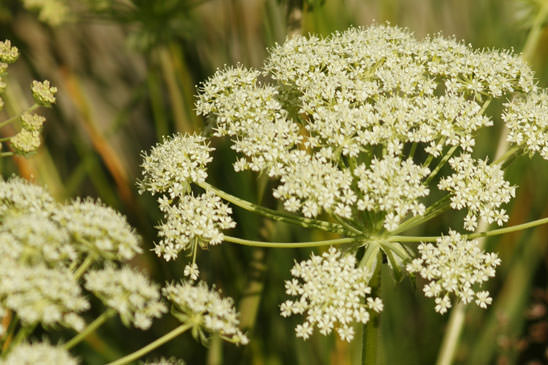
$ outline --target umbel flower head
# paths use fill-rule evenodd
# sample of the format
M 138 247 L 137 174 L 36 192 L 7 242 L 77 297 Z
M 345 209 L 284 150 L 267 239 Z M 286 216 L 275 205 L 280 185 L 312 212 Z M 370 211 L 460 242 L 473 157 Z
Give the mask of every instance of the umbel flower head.
M 450 230 L 449 234 L 438 239 L 436 245 L 423 243 L 419 245 L 419 256 L 406 266 L 409 273 L 416 273 L 429 282 L 423 289 L 426 296 L 435 298 L 435 310 L 443 315 L 452 305 L 451 295 L 465 304 L 474 301 L 479 307 L 484 308 L 492 302 L 487 291 L 478 291 L 479 286 L 495 275 L 495 269 L 501 262 L 496 253 L 486 253 L 480 248 L 477 240 L 467 240 L 457 232 Z
M 10 309 L 16 313 L 24 325 L 34 325 L 40 323 L 45 326 L 61 325 L 79 330 L 83 329 L 85 323 L 78 313 L 88 309 L 90 304 L 82 295 L 80 287 L 69 269 L 61 268 L 51 269 L 42 264 L 30 266 L 19 265 L 6 257 L 0 257 L 0 309 Z
M 56 209 L 57 205 L 49 193 L 43 188 L 37 185 L 32 184 L 18 177 L 13 177 L 6 181 L 0 180 L 0 222 L 6 214 L 21 214 L 32 213 L 48 215 Z
M 299 297 L 297 300 L 288 300 L 281 304 L 281 315 L 285 317 L 294 314 L 305 315 L 306 321 L 296 327 L 296 336 L 305 339 L 309 338 L 316 326 L 322 335 L 328 335 L 335 329 L 342 340 L 351 341 L 354 336 L 353 322 L 358 322 L 364 324 L 370 320 L 370 311 L 381 312 L 383 308 L 382 300 L 370 296 L 371 290 L 368 284 L 371 276 L 366 268 L 356 267 L 356 258 L 352 255 L 343 255 L 336 248 L 331 248 L 320 256 L 313 255 L 309 260 L 295 264 L 291 271 L 294 279 L 285 282 L 286 294 Z
M 35 343 L 22 343 L 13 348 L 4 359 L 0 360 L 0 365 L 25 365 L 50 364 L 77 365 L 79 362 L 73 357 L 61 346 L 56 346 L 43 342 L 39 342 Z
M 77 199 L 71 203 L 60 208 L 53 213 L 53 219 L 68 230 L 74 240 L 79 243 L 82 251 L 110 259 L 129 260 L 142 251 L 140 247 L 140 238 L 129 224 L 124 216 L 111 208 L 104 205 L 98 201 L 90 199 L 81 200 Z
M 245 345 L 249 342 L 245 334 L 238 328 L 239 324 L 238 313 L 236 312 L 232 298 L 223 298 L 215 288 L 209 289 L 207 284 L 202 281 L 196 283 L 185 281 L 175 284 L 168 284 L 163 290 L 163 295 L 173 304 L 172 313 L 183 323 L 187 323 L 192 325 L 192 332 L 194 337 L 206 341 L 206 336 L 204 331 L 217 334 L 222 338 L 232 343 Z
M 505 104 L 505 110 L 502 117 L 508 128 L 508 141 L 515 144 L 531 156 L 538 152 L 544 159 L 548 159 L 548 94 L 545 90 L 541 92 L 514 98 L 509 102 Z
M 181 251 L 188 250 L 196 250 L 198 246 L 205 248 L 211 245 L 216 245 L 222 242 L 223 238 L 222 230 L 234 228 L 235 224 L 230 215 L 232 211 L 230 207 L 222 202 L 220 198 L 210 192 L 205 193 L 197 196 L 191 195 L 186 195 L 181 197 L 177 204 L 160 206 L 166 215 L 166 221 L 159 226 L 159 235 L 161 238 L 160 242 L 156 244 L 154 250 L 157 255 L 162 257 L 167 261 L 175 259 Z
M 439 189 L 449 191 L 451 195 L 451 207 L 455 209 L 468 208 L 468 213 L 465 219 L 464 228 L 470 231 L 474 231 L 478 224 L 478 220 L 481 216 L 489 223 L 495 222 L 500 226 L 508 220 L 505 210 L 499 207 L 508 202 L 515 196 L 515 187 L 510 185 L 504 178 L 503 172 L 498 164 L 489 165 L 486 160 L 475 160 L 468 154 L 463 154 L 448 161 L 455 173 L 442 179 L 438 185 Z
M 432 191 L 426 185 L 439 171 L 430 178 L 429 163 L 440 158 L 451 148 L 454 155 L 473 152 L 476 132 L 481 128 L 494 125 L 486 110 L 492 99 L 536 92 L 531 69 L 515 54 L 490 50 L 475 50 L 466 44 L 439 35 L 417 41 L 409 31 L 397 27 L 377 25 L 366 28 L 355 28 L 323 38 L 312 36 L 295 36 L 272 48 L 263 69 L 256 70 L 239 66 L 223 68 L 201 85 L 196 107 L 198 113 L 211 119 L 215 135 L 229 137 L 238 156 L 234 166 L 235 170 L 250 170 L 265 174 L 280 181 L 273 193 L 288 211 L 301 213 L 308 218 L 326 214 L 357 221 L 365 214 L 383 218 L 385 230 L 394 230 L 406 217 L 424 214 L 425 207 L 421 200 Z M 495 221 L 505 221 L 504 214 L 497 205 L 487 208 Z M 472 218 L 484 211 L 468 207 Z M 496 202 L 509 200 L 510 194 Z M 501 193 L 511 194 L 509 187 Z M 538 99 L 533 102 L 542 108 Z
M 154 194 L 166 194 L 170 199 L 174 199 L 190 192 L 190 183 L 197 183 L 205 181 L 207 174 L 207 164 L 212 160 L 210 153 L 213 149 L 208 144 L 204 136 L 194 135 L 178 134 L 174 136 L 166 138 L 160 143 L 152 148 L 150 154 L 143 154 L 143 160 L 142 164 L 143 172 L 143 177 L 139 184 L 141 192 L 148 191 Z
M 78 253 L 71 241 L 68 232 L 42 214 L 34 213 L 22 214 L 6 215 L 3 220 L 0 226 L 0 256 L 10 259 L 22 265 L 35 265 L 44 264 L 49 267 L 67 267 L 78 259 Z
M 110 266 L 100 270 L 90 271 L 85 277 L 85 285 L 86 289 L 92 292 L 102 300 L 105 305 L 114 309 L 118 312 L 124 324 L 128 327 L 131 323 L 136 327 L 142 329 L 147 329 L 151 326 L 153 318 L 159 318 L 167 309 L 165 305 L 160 301 L 160 294 L 159 289 L 155 284 L 151 283 L 147 277 L 140 273 L 128 267 L 124 267 L 119 269 Z

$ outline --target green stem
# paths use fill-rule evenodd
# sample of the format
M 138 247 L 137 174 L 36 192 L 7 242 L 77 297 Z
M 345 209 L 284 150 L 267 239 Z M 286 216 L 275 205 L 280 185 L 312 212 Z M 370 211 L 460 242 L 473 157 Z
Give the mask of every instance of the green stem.
M 400 224 L 396 230 L 389 232 L 392 234 L 397 234 L 415 227 L 428 221 L 434 218 L 446 210 L 449 206 L 449 200 L 450 196 L 447 194 L 427 208 L 424 214 L 425 215 L 412 217 Z
M 92 322 L 83 330 L 63 345 L 64 349 L 69 350 L 80 342 L 92 333 L 110 318 L 116 314 L 116 311 L 113 309 L 109 309 L 106 311 Z
M 318 241 L 302 242 L 269 242 L 250 240 L 242 239 L 235 237 L 224 235 L 224 241 L 246 246 L 260 247 L 281 248 L 296 248 L 315 247 L 337 245 L 351 243 L 360 241 L 360 238 L 346 238 L 327 240 Z
M 223 199 L 243 209 L 260 214 L 268 218 L 278 221 L 299 225 L 308 228 L 316 228 L 321 230 L 344 234 L 345 233 L 349 233 L 344 227 L 339 224 L 308 218 L 306 218 L 280 211 L 274 210 L 260 206 L 234 196 L 219 189 L 205 182 L 196 184 L 207 191 L 211 191 Z
M 507 151 L 501 156 L 492 163 L 492 165 L 501 164 L 502 164 L 507 160 L 513 156 L 513 155 L 519 151 L 519 147 L 516 146 L 511 148 Z
M 492 230 L 473 233 L 465 235 L 463 236 L 467 239 L 474 239 L 484 237 L 490 237 L 509 233 L 523 230 L 536 227 L 541 225 L 548 224 L 548 217 L 535 220 L 525 223 Z M 392 242 L 434 242 L 440 237 L 436 236 L 401 236 L 395 235 L 387 238 L 387 241 Z
M 4 121 L 0 122 L 0 128 L 1 128 L 13 122 L 19 120 L 17 119 L 21 118 L 22 114 L 26 112 L 31 112 L 38 108 L 39 106 L 38 104 L 34 104 L 26 110 Z
M 12 152 L 3 152 L 1 153 L 0 154 L 0 158 L 5 157 L 13 156 L 15 154 Z
M 115 361 L 107 364 L 108 365 L 120 365 L 127 364 L 141 357 L 160 346 L 168 342 L 186 331 L 192 327 L 192 324 L 185 323 L 179 326 L 163 336 L 159 338 L 142 348 Z
M 467 238 L 472 239 L 482 237 L 486 237 L 495 236 L 527 229 L 539 226 L 548 223 L 548 217 L 535 220 L 525 223 L 506 227 L 489 231 L 479 232 L 467 235 Z
M 89 254 L 86 258 L 82 263 L 78 269 L 74 272 L 74 276 L 75 280 L 78 280 L 85 272 L 90 266 L 93 263 L 94 259 L 93 255 Z
M 443 341 L 439 356 L 436 363 L 438 365 L 452 365 L 453 360 L 462 328 L 464 324 L 465 314 L 465 305 L 458 303 L 451 312 L 451 315 Z
M 33 325 L 24 326 L 20 328 L 10 346 L 11 347 L 13 347 L 17 345 L 26 339 L 33 332 L 36 327 L 36 324 L 31 324 Z
M 425 181 L 424 185 L 428 185 L 430 181 L 434 178 L 449 159 L 458 147 L 459 146 L 452 146 L 440 161 L 436 167 L 429 175 Z

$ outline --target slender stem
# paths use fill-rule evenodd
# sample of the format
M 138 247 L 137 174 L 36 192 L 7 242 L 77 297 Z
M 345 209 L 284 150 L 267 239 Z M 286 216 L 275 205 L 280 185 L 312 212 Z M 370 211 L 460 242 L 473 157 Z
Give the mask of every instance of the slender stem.
M 17 120 L 21 117 L 23 113 L 27 112 L 31 112 L 38 108 L 39 106 L 38 104 L 34 104 L 26 110 L 21 113 L 14 116 L 8 119 L 1 122 L 0 123 L 0 128 L 5 126 Z
M 426 179 L 424 184 L 428 185 L 429 182 L 434 178 L 449 159 L 458 147 L 459 146 L 452 146 L 439 162 L 435 169 L 432 170 L 432 171 Z
M 224 235 L 224 241 L 246 246 L 260 247 L 281 248 L 294 248 L 315 247 L 337 245 L 351 243 L 360 241 L 360 238 L 344 238 L 328 240 L 317 241 L 303 242 L 269 242 L 250 240 L 242 239 L 235 237 Z
M 168 333 L 152 342 L 144 347 L 115 361 L 107 364 L 108 365 L 122 365 L 127 364 L 141 357 L 160 346 L 168 342 L 186 331 L 192 327 L 192 324 L 186 323 L 177 327 Z
M 23 341 L 33 332 L 36 327 L 36 324 L 31 324 L 33 325 L 24 326 L 20 328 L 11 344 L 11 346 L 15 346 L 22 342 Z
M 349 233 L 344 227 L 339 224 L 308 218 L 306 218 L 280 211 L 274 210 L 257 205 L 229 194 L 205 182 L 196 184 L 206 190 L 211 191 L 223 199 L 243 209 L 257 213 L 274 220 L 293 224 L 300 225 L 306 228 L 317 228 L 326 231 L 338 233 Z
M 525 223 L 506 227 L 489 231 L 475 233 L 467 235 L 467 238 L 472 239 L 482 237 L 487 237 L 500 235 L 513 232 L 527 229 L 539 226 L 548 223 L 548 217 L 535 220 Z
M 83 330 L 62 346 L 67 350 L 69 350 L 80 342 L 102 325 L 105 322 L 117 313 L 114 309 L 109 309 L 102 314 L 102 315 L 98 317 L 92 322 Z
M 516 146 L 511 148 L 507 151 L 501 156 L 492 163 L 492 165 L 501 164 L 502 164 L 516 153 L 519 149 L 520 148 Z
M 0 154 L 0 158 L 3 157 L 7 157 L 12 156 L 15 154 L 12 152 L 1 152 Z
M 330 215 L 340 224 L 346 228 L 348 230 L 358 235 L 362 235 L 363 233 L 358 229 L 353 226 L 347 222 L 342 218 L 334 214 Z
M 74 278 L 77 280 L 82 276 L 92 263 L 93 263 L 94 259 L 93 255 L 89 254 L 86 258 L 82 263 L 78 269 L 74 272 Z
M 440 352 L 440 355 L 437 360 L 436 365 L 452 365 L 453 360 L 462 328 L 464 324 L 465 314 L 465 305 L 458 303 L 451 312 L 451 316 L 448 324 Z
M 541 225 L 548 224 L 548 217 L 535 220 L 525 223 L 492 230 L 488 231 L 483 231 L 469 234 L 463 236 L 467 239 L 474 239 L 484 237 L 488 237 L 500 235 L 523 230 L 536 227 Z M 395 235 L 387 238 L 387 241 L 392 242 L 434 242 L 440 237 L 436 236 L 401 236 Z
M 396 230 L 389 232 L 392 234 L 396 234 L 410 229 L 426 222 L 434 218 L 446 210 L 449 206 L 449 200 L 450 196 L 447 194 L 434 203 L 425 211 L 424 215 L 420 216 L 416 216 L 412 217 L 400 224 Z

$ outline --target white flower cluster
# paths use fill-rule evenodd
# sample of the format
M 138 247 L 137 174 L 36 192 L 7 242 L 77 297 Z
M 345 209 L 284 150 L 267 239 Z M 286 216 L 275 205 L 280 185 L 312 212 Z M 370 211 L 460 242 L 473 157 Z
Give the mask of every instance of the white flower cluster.
M 33 365 L 42 364 L 77 365 L 79 362 L 69 354 L 69 352 L 60 346 L 54 346 L 44 342 L 40 343 L 23 343 L 15 347 L 4 359 L 0 359 L 0 365 Z
M 502 117 L 508 128 L 508 134 L 507 138 L 509 142 L 514 143 L 520 147 L 531 156 L 538 152 L 544 159 L 548 159 L 548 92 L 544 92 L 531 94 L 526 97 L 517 97 L 505 104 L 505 110 Z
M 72 244 L 68 232 L 42 214 L 34 213 L 30 213 L 25 215 L 7 215 L 0 226 L 0 256 L 27 265 L 35 265 L 43 263 L 51 267 L 59 267 L 68 266 L 78 259 L 78 253 L 76 249 Z
M 59 208 L 53 214 L 53 218 L 70 233 L 74 240 L 84 246 L 84 250 L 92 253 L 98 256 L 102 256 L 108 259 L 119 258 L 123 260 L 129 260 L 142 251 L 140 247 L 140 238 L 129 225 L 125 217 L 111 208 L 103 205 L 98 201 L 94 201 L 90 199 L 82 200 L 77 199 L 68 205 Z
M 410 212 L 414 215 L 423 215 L 426 206 L 416 200 L 429 194 L 429 189 L 421 182 L 430 172 L 429 168 L 416 165 L 409 159 L 404 161 L 389 154 L 381 160 L 374 159 L 368 168 L 363 164 L 359 165 L 353 172 L 358 179 L 358 187 L 363 194 L 358 201 L 358 210 L 387 212 L 384 225 L 387 230 L 394 230 L 403 218 Z
M 85 279 L 85 287 L 103 301 L 105 305 L 114 309 L 118 312 L 124 324 L 128 326 L 132 323 L 136 327 L 142 329 L 147 329 L 151 326 L 153 318 L 158 318 L 167 311 L 166 307 L 160 300 L 160 294 L 158 286 L 149 282 L 148 278 L 142 274 L 128 267 L 124 267 L 119 269 L 109 266 L 101 270 L 95 270 L 86 274 Z
M 504 174 L 499 165 L 489 165 L 486 160 L 478 160 L 474 159 L 468 154 L 463 154 L 459 156 L 451 158 L 449 162 L 455 173 L 447 177 L 441 179 L 438 185 L 439 189 L 449 191 L 451 195 L 451 207 L 454 209 L 460 209 L 467 208 L 468 212 L 464 222 L 464 228 L 471 231 L 476 229 L 480 217 L 487 220 L 488 224 L 495 222 L 500 226 L 509 219 L 505 210 L 499 207 L 508 202 L 515 196 L 515 187 L 510 185 L 504 178 Z
M 232 343 L 246 345 L 249 341 L 245 334 L 238 328 L 239 324 L 238 313 L 236 312 L 232 298 L 223 298 L 217 290 L 213 289 L 209 289 L 207 284 L 202 281 L 195 283 L 183 281 L 177 284 L 168 284 L 163 290 L 163 295 L 173 304 L 172 313 L 183 323 L 187 323 L 192 324 L 194 337 L 199 336 L 202 341 L 206 339 L 204 331 L 217 334 L 222 338 Z
M 273 192 L 275 198 L 283 200 L 285 209 L 294 212 L 300 210 L 307 217 L 315 217 L 323 210 L 331 212 L 346 218 L 352 218 L 352 205 L 356 200 L 356 196 L 351 188 L 352 178 L 350 171 L 341 171 L 329 161 L 300 153 L 294 153 L 293 156 L 297 157 L 294 162 L 288 165 L 280 179 L 281 183 Z
M 79 314 L 89 308 L 89 303 L 82 295 L 80 279 L 90 265 L 103 266 L 107 265 L 105 269 L 94 271 L 87 276 L 86 286 L 108 305 L 116 309 L 125 323 L 141 328 L 148 328 L 153 318 L 158 317 L 167 310 L 165 305 L 161 303 L 159 289 L 142 275 L 127 268 L 116 270 L 111 267 L 132 258 L 142 250 L 139 246 L 140 239 L 129 225 L 124 217 L 112 209 L 92 200 L 77 200 L 65 205 L 56 203 L 46 191 L 19 178 L 13 178 L 8 181 L 0 181 L 0 284 L 0 317 L 9 309 L 20 318 L 23 327 L 60 325 L 79 330 L 86 324 Z M 0 324 L 0 333 L 6 329 Z
M 144 178 L 139 183 L 141 192 L 148 191 L 154 194 L 162 193 L 167 195 L 172 199 L 182 196 L 190 192 L 190 184 L 194 182 L 203 182 L 207 177 L 207 165 L 212 159 L 209 153 L 214 149 L 208 146 L 205 137 L 197 135 L 187 135 L 179 134 L 172 137 L 165 138 L 161 143 L 153 147 L 149 154 L 143 154 L 143 160 L 142 165 Z
M 296 36 L 272 49 L 262 71 L 238 67 L 221 69 L 201 86 L 196 107 L 199 114 L 213 117 L 216 136 L 229 136 L 239 157 L 234 166 L 237 171 L 247 169 L 263 173 L 280 180 L 280 184 L 274 191 L 274 197 L 282 201 L 286 210 L 301 213 L 307 217 L 315 217 L 325 212 L 349 219 L 359 219 L 358 211 L 383 212 L 385 229 L 392 230 L 408 215 L 420 215 L 426 209 L 419 200 L 431 191 L 420 182 L 430 171 L 406 155 L 413 143 L 413 151 L 418 147 L 432 158 L 438 158 L 447 146 L 458 147 L 467 153 L 473 151 L 476 130 L 494 124 L 485 112 L 490 100 L 519 92 L 528 93 L 535 90 L 532 71 L 520 58 L 508 52 L 478 51 L 463 43 L 437 36 L 418 41 L 408 30 L 390 26 L 373 26 L 368 28 L 353 28 L 326 38 Z M 362 197 L 356 196 L 358 184 L 362 186 Z M 391 195 L 374 191 L 380 186 Z M 393 176 L 387 172 L 390 167 L 397 171 Z M 374 177 L 375 183 L 369 183 L 369 176 Z
M 46 190 L 39 186 L 29 183 L 18 177 L 11 177 L 8 181 L 0 180 L 0 222 L 8 214 L 25 214 L 30 213 L 43 214 L 47 215 L 53 211 L 57 206 L 53 199 Z
M 59 268 L 51 269 L 43 265 L 21 265 L 14 262 L 8 257 L 0 257 L 0 309 L 11 309 L 17 314 L 25 326 L 41 323 L 45 327 L 59 324 L 73 328 L 78 331 L 83 329 L 85 321 L 77 314 L 88 309 L 90 304 L 82 295 L 80 287 L 70 270 Z
M 495 275 L 495 269 L 501 262 L 496 253 L 487 253 L 482 250 L 476 240 L 467 240 L 457 232 L 450 230 L 448 236 L 443 236 L 437 240 L 436 245 L 423 243 L 419 245 L 419 252 L 420 256 L 407 265 L 407 270 L 411 273 L 419 273 L 421 277 L 429 281 L 423 290 L 426 296 L 435 298 L 435 310 L 443 315 L 452 305 L 451 294 L 466 305 L 474 300 L 479 307 L 484 308 L 491 303 L 492 299 L 487 291 L 478 291 L 477 287 Z
M 320 256 L 312 255 L 311 259 L 298 263 L 292 268 L 291 273 L 295 278 L 285 283 L 286 293 L 292 296 L 298 296 L 299 300 L 288 300 L 281 304 L 281 315 L 285 317 L 294 314 L 302 314 L 307 316 L 305 322 L 296 326 L 296 335 L 306 340 L 313 332 L 314 327 L 318 327 L 320 334 L 327 335 L 335 329 L 342 340 L 351 341 L 354 336 L 353 322 L 366 323 L 370 320 L 370 310 L 378 313 L 382 311 L 383 305 L 381 299 L 370 297 L 371 290 L 368 285 L 370 274 L 366 268 L 355 267 L 356 263 L 355 257 L 351 255 L 342 255 L 336 248 L 331 248 Z
M 234 228 L 235 224 L 231 217 L 232 209 L 227 205 L 218 197 L 210 192 L 208 192 L 197 196 L 189 194 L 181 197 L 179 201 L 174 205 L 166 205 L 161 208 L 166 215 L 166 221 L 159 226 L 159 235 L 161 238 L 160 242 L 156 244 L 154 250 L 156 254 L 168 261 L 176 258 L 181 251 L 190 249 L 195 250 L 197 245 L 205 249 L 210 245 L 216 245 L 222 242 L 223 238 L 222 230 Z
M 301 142 L 302 138 L 299 134 L 299 126 L 287 118 L 287 111 L 283 109 L 278 99 L 278 91 L 273 87 L 261 84 L 257 79 L 261 76 L 259 71 L 236 67 L 217 71 L 202 87 L 201 91 L 196 104 L 197 113 L 204 115 L 212 114 L 216 116 L 215 135 L 233 137 L 233 149 L 245 157 L 239 159 L 234 165 L 236 170 L 266 171 L 272 177 L 280 175 L 284 167 L 290 159 L 287 152 Z

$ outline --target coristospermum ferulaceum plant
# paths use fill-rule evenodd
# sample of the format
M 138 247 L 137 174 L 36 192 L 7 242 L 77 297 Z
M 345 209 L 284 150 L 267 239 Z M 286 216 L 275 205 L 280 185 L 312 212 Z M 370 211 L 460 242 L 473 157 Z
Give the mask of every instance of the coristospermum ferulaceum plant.
M 547 94 L 535 85 L 532 70 L 516 55 L 492 50 L 478 51 L 460 42 L 439 36 L 416 40 L 408 30 L 389 26 L 353 28 L 326 38 L 295 36 L 272 48 L 262 70 L 233 67 L 222 68 L 201 85 L 195 110 L 210 120 L 214 137 L 228 137 L 237 156 L 233 169 L 266 175 L 276 182 L 271 195 L 280 202 L 280 209 L 266 208 L 229 194 L 207 182 L 207 169 L 215 154 L 205 135 L 179 134 L 166 138 L 143 156 L 143 175 L 138 188 L 156 195 L 164 218 L 154 252 L 168 262 L 183 254 L 191 256 L 183 274 L 191 279 L 168 284 L 161 290 L 180 325 L 144 347 L 111 363 L 117 365 L 131 362 L 187 331 L 204 343 L 213 335 L 243 346 L 251 340 L 240 329 L 234 302 L 198 279 L 197 252 L 225 242 L 251 246 L 279 248 L 326 247 L 325 252 L 295 264 L 284 287 L 291 298 L 280 304 L 281 316 L 304 315 L 304 320 L 294 329 L 298 338 L 307 339 L 317 331 L 324 336 L 335 331 L 342 340 L 351 341 L 355 336 L 355 324 L 364 325 L 364 363 L 373 364 L 376 360 L 374 341 L 384 304 L 380 298 L 380 267 L 422 277 L 427 281 L 422 290 L 426 296 L 434 298 L 434 311 L 444 314 L 456 303 L 487 307 L 493 300 L 482 285 L 495 274 L 500 261 L 496 253 L 485 252 L 475 238 L 501 234 L 548 223 L 546 218 L 512 227 L 472 233 L 458 232 L 477 230 L 479 217 L 501 226 L 508 220 L 505 205 L 514 197 L 516 187 L 504 179 L 505 162 L 519 154 L 548 156 Z M 67 352 L 117 313 L 125 325 L 146 329 L 168 309 L 160 299 L 159 287 L 128 267 L 127 261 L 141 252 L 140 240 L 122 215 L 94 200 L 77 200 L 64 204 L 56 203 L 45 191 L 16 179 L 0 183 L 0 236 L 12 242 L 0 250 L 0 315 L 16 317 L 2 335 L 3 358 L 17 361 L 30 352 L 71 361 Z M 340 235 L 331 240 L 304 242 L 264 242 L 227 235 L 235 225 L 229 203 L 271 219 Z M 23 133 L 7 138 L 15 153 L 33 151 L 43 118 L 30 114 L 38 105 L 51 106 L 56 89 L 47 82 L 34 82 L 32 91 L 37 104 L 23 114 L 0 123 L 0 127 L 19 120 Z M 480 129 L 492 127 L 500 118 L 506 124 L 511 149 L 495 162 L 477 154 L 475 136 Z M 37 325 L 69 327 L 81 331 L 61 346 L 25 342 Z M 440 236 L 422 237 L 403 234 L 450 210 L 465 210 L 464 222 L 455 218 Z M 87 324 L 83 320 L 90 304 L 82 294 L 82 286 L 100 299 L 105 306 L 104 313 Z M 17 52 L 8 41 L 0 44 L 0 71 L 17 58 Z M 501 115 L 493 115 L 488 106 L 496 100 L 504 102 Z M 58 290 L 48 293 L 44 280 Z M 20 279 L 26 282 L 15 287 L 9 284 Z
M 458 233 L 461 229 L 474 232 L 480 217 L 501 227 L 508 219 L 505 207 L 514 197 L 516 187 L 504 179 L 505 162 L 516 155 L 539 153 L 546 158 L 546 93 L 535 84 L 533 72 L 519 56 L 506 51 L 474 50 L 467 44 L 437 35 L 417 41 L 408 30 L 390 26 L 374 26 L 367 28 L 355 28 L 323 38 L 295 36 L 272 48 L 262 70 L 239 66 L 222 68 L 201 85 L 195 109 L 209 120 L 215 137 L 228 137 L 237 156 L 233 166 L 236 171 L 248 170 L 269 176 L 277 182 L 272 194 L 284 209 L 274 210 L 245 201 L 207 183 L 207 166 L 213 153 L 204 136 L 177 135 L 154 147 L 143 163 L 142 189 L 157 195 L 170 232 L 169 253 L 166 257 L 165 240 L 159 241 L 156 254 L 170 260 L 185 250 L 192 258 L 184 273 L 197 277 L 196 252 L 198 240 L 204 247 L 222 241 L 251 246 L 285 248 L 344 245 L 344 252 L 332 247 L 325 254 L 297 264 L 291 273 L 303 279 L 286 281 L 286 292 L 302 299 L 285 301 L 281 306 L 282 315 L 305 314 L 305 322 L 296 328 L 297 337 L 308 338 L 316 326 L 323 335 L 335 329 L 343 340 L 354 338 L 353 322 L 373 326 L 368 320 L 382 310 L 382 302 L 375 298 L 381 284 L 374 272 L 387 262 L 391 269 L 419 275 L 431 282 L 424 286 L 424 294 L 435 299 L 435 310 L 443 314 L 455 303 L 474 303 L 483 309 L 493 301 L 482 286 L 494 273 L 500 261 L 496 253 L 486 253 L 474 238 L 505 233 L 546 223 L 546 219 L 488 232 Z M 183 228 L 192 216 L 180 217 L 182 211 L 194 211 L 196 220 L 208 209 L 194 207 L 196 194 L 214 194 L 228 203 L 275 220 L 337 233 L 341 238 L 314 242 L 263 242 L 230 236 L 220 232 L 233 226 L 210 226 L 209 232 L 216 240 L 197 238 L 192 246 L 184 234 L 179 237 L 173 227 Z M 496 162 L 476 153 L 476 133 L 502 119 L 510 132 L 507 138 L 512 147 Z M 456 218 L 441 236 L 420 237 L 401 234 L 424 224 L 450 209 L 466 211 L 464 222 Z M 183 152 L 197 143 L 196 153 L 158 153 L 171 148 L 175 140 Z M 505 103 L 501 115 L 494 115 L 488 106 L 496 100 Z M 368 353 L 363 360 L 372 364 L 376 355 Z M 345 297 L 333 297 L 334 288 L 345 288 L 337 293 Z M 207 212 L 210 219 L 221 213 Z M 178 175 L 174 166 L 184 167 Z M 224 217 L 228 209 L 220 205 Z

